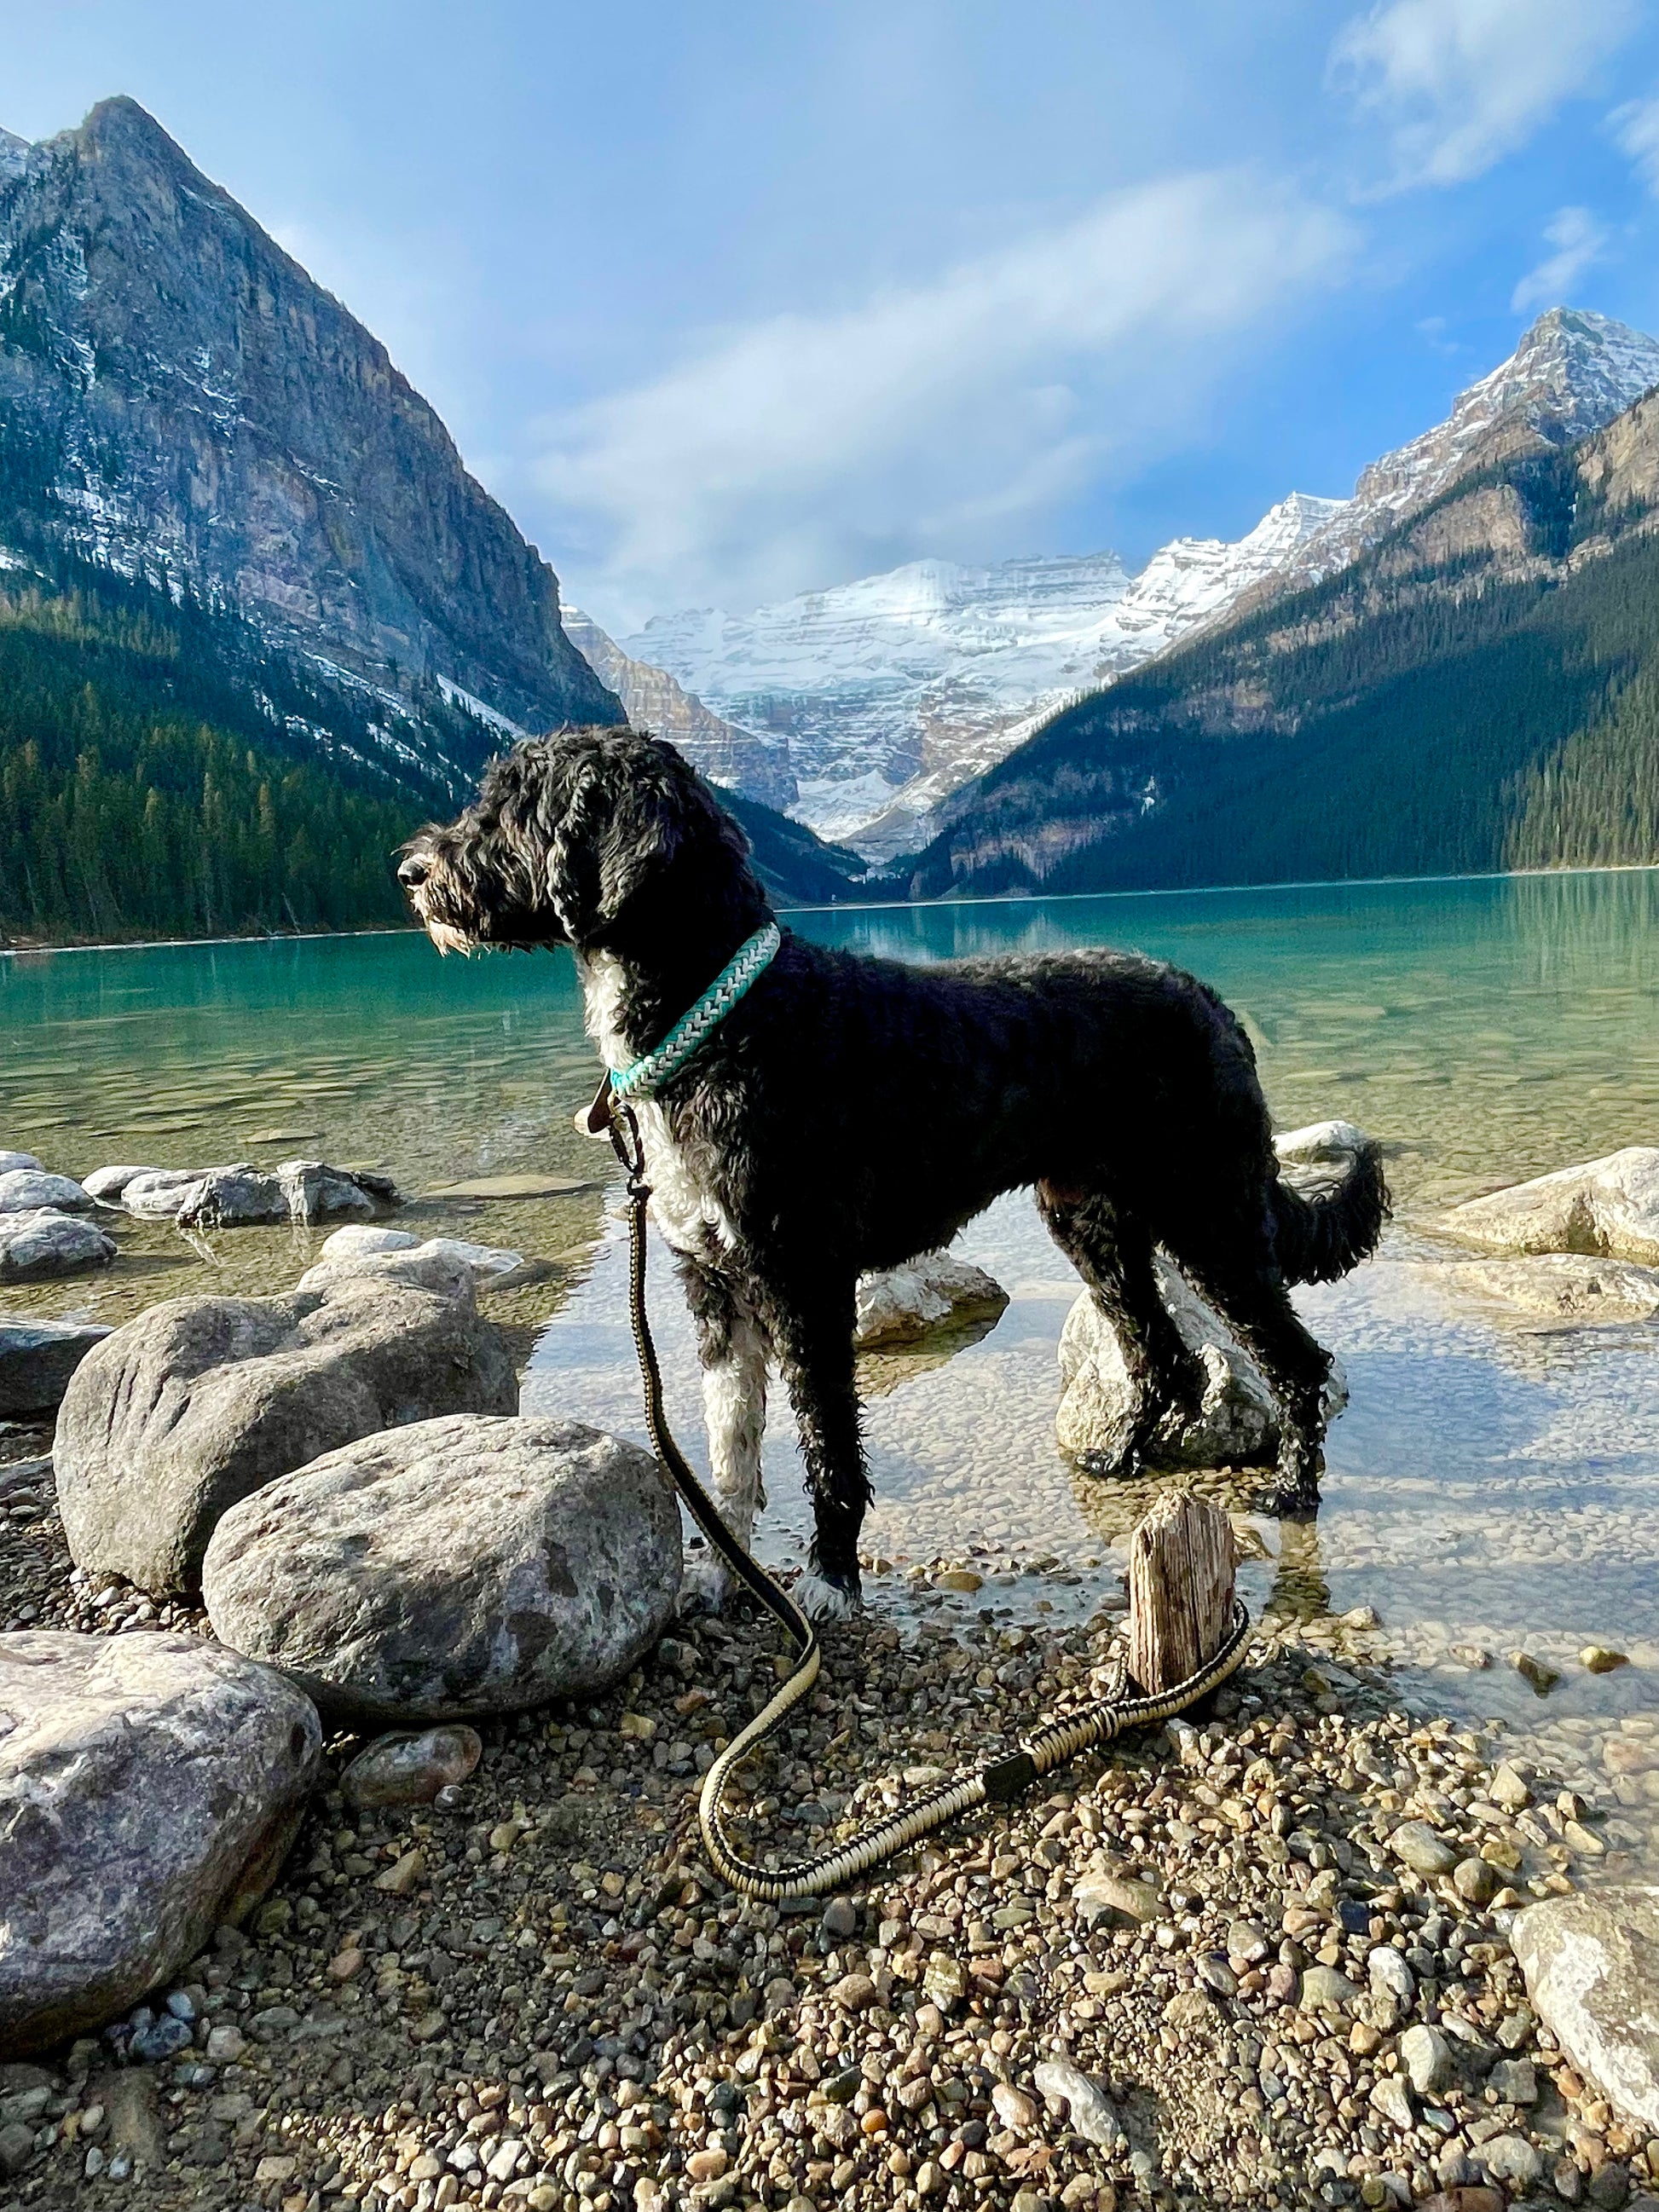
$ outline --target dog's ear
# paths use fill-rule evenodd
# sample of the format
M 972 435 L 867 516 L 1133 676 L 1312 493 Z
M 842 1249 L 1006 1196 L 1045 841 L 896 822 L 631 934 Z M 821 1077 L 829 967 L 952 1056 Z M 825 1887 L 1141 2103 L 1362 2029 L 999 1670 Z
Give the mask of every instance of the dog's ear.
M 684 800 L 667 775 L 618 775 L 613 766 L 592 758 L 576 765 L 570 781 L 544 793 L 542 830 L 546 851 L 549 897 L 566 938 L 577 945 L 592 941 L 679 848 L 685 829 Z

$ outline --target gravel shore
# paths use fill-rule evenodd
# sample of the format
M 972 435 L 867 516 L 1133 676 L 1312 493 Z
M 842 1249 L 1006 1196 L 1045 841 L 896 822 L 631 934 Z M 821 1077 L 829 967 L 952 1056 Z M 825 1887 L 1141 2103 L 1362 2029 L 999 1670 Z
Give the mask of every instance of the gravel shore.
M 1405 1712 L 1389 1674 L 1361 1658 L 1366 1622 L 1265 1632 L 1213 1711 L 1075 1765 L 1048 1796 L 951 1830 L 854 1895 L 780 1911 L 732 1899 L 701 1862 L 694 1811 L 700 1771 L 777 1680 L 776 1630 L 745 1612 L 683 1627 L 608 1698 L 495 1726 L 477 1773 L 444 1807 L 351 1816 L 333 1783 L 360 1740 L 331 1745 L 326 1782 L 276 1887 L 241 1932 L 225 1929 L 157 2008 L 41 2065 L 0 2067 L 0 2157 L 17 2157 L 7 2201 L 37 2208 L 718 2208 L 1189 2206 L 1425 2203 L 1480 2212 L 1511 2201 L 1620 2205 L 1659 2179 L 1659 2148 L 1619 2124 L 1537 2027 L 1505 1936 L 1511 1911 L 1619 1863 L 1595 1805 L 1510 1750 L 1510 1738 Z M 1035 1632 L 976 1609 L 972 1569 L 941 1562 L 933 1613 L 901 1630 L 876 1609 L 827 1638 L 824 1684 L 754 1784 L 755 1844 L 795 1855 L 1093 1690 L 1116 1626 L 1115 1597 L 1088 1620 Z M 41 1506 L 0 1531 L 0 1570 L 40 1626 L 142 1626 L 148 1601 L 77 1583 L 62 1552 L 46 1476 L 33 1490 Z

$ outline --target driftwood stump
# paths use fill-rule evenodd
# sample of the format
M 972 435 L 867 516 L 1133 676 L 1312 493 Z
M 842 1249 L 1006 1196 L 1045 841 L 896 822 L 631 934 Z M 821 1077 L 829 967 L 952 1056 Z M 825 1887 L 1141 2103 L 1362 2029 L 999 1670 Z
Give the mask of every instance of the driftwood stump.
M 1156 1695 L 1188 1678 L 1220 1648 L 1230 1625 L 1237 1555 L 1231 1525 L 1225 1513 L 1196 1496 L 1176 1492 L 1161 1499 L 1138 1525 L 1130 1539 L 1129 1595 L 1129 1671 L 1146 1693 Z

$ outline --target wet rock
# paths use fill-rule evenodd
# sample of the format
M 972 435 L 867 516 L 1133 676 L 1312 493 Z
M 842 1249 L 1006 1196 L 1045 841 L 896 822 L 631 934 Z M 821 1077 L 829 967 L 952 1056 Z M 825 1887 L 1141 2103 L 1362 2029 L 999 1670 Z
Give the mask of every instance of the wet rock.
M 320 1161 L 295 1158 L 266 1173 L 245 1162 L 200 1170 L 149 1170 L 125 1181 L 118 1200 L 128 1211 L 145 1218 L 172 1218 L 182 1228 L 210 1229 L 291 1220 L 305 1224 L 343 1214 L 371 1216 L 402 1201 L 394 1184 L 385 1176 L 331 1166 Z
M 1458 1862 L 1458 1852 L 1437 1835 L 1425 1822 L 1407 1820 L 1394 1830 L 1387 1843 L 1390 1852 L 1414 1872 L 1428 1878 L 1450 1873 Z
M 1158 1462 L 1175 1468 L 1259 1464 L 1274 1459 L 1279 1442 L 1274 1401 L 1258 1368 L 1212 1308 L 1192 1290 L 1177 1269 L 1160 1256 L 1157 1262 L 1158 1290 L 1183 1341 L 1197 1355 L 1206 1374 L 1202 1401 L 1197 1415 L 1161 1430 L 1152 1447 Z M 1090 1466 L 1108 1472 L 1121 1462 L 1138 1406 L 1117 1334 L 1086 1291 L 1074 1302 L 1062 1329 L 1059 1354 L 1062 1393 L 1055 1424 L 1060 1448 Z M 1333 1417 L 1346 1401 L 1346 1385 L 1335 1367 L 1326 1388 L 1327 1414 Z
M 1579 2072 L 1592 2080 L 1622 2114 L 1659 2134 L 1659 2014 L 1652 1996 L 1659 1983 L 1659 1887 L 1607 1885 L 1590 1893 L 1547 1899 L 1517 1914 L 1510 1938 L 1537 2014 Z
M 331 1232 L 319 1247 L 319 1260 L 335 1260 L 367 1254 L 411 1251 L 420 1247 L 422 1240 L 413 1232 L 376 1224 L 351 1223 Z
M 1489 1787 L 1489 1794 L 1493 1802 L 1511 1811 L 1526 1808 L 1532 1802 L 1532 1790 L 1526 1778 L 1512 1762 L 1504 1761 L 1495 1769 Z
M 88 1197 L 100 1203 L 112 1205 L 118 1203 L 127 1186 L 139 1176 L 154 1176 L 163 1171 L 147 1165 L 112 1164 L 99 1169 L 84 1179 L 81 1187 Z
M 1035 2088 L 1042 2097 L 1066 2104 L 1071 2130 L 1095 2146 L 1110 2151 L 1121 2148 L 1126 2140 L 1121 2124 L 1101 2083 L 1063 2060 L 1048 2060 L 1036 2067 L 1032 2078 Z
M 1365 1150 L 1372 1141 L 1363 1129 L 1346 1120 L 1332 1119 L 1282 1133 L 1273 1139 L 1274 1152 L 1281 1163 L 1289 1164 L 1342 1164 Z
M 900 1267 L 860 1277 L 857 1287 L 855 1345 L 861 1351 L 915 1340 L 939 1328 L 982 1316 L 1000 1315 L 1008 1304 L 1007 1295 L 992 1278 L 978 1267 L 939 1251 L 922 1255 Z
M 1432 1279 L 1450 1289 L 1495 1300 L 1528 1316 L 1587 1323 L 1642 1320 L 1659 1313 L 1659 1270 L 1577 1253 L 1553 1252 L 1507 1260 L 1452 1263 L 1434 1267 Z
M 270 1884 L 290 1841 L 320 1757 L 320 1726 L 310 1701 L 273 1674 L 196 1638 L 148 1632 L 113 1637 L 27 1632 L 0 1636 L 0 2057 L 41 2049 L 118 2013 L 202 1949 L 216 1925 L 237 1918 Z
M 88 1209 L 93 1203 L 81 1184 L 69 1177 L 39 1170 L 22 1169 L 0 1173 L 0 1215 L 42 1211 L 75 1213 Z
M 1467 1202 L 1443 1217 L 1442 1225 L 1452 1234 L 1492 1250 L 1514 1254 L 1571 1253 L 1627 1260 L 1645 1267 L 1659 1266 L 1659 1147 L 1630 1147 L 1601 1159 L 1571 1168 Z
M 1606 1646 L 1592 1644 L 1581 1649 L 1578 1656 L 1581 1663 L 1589 1672 L 1600 1674 L 1612 1672 L 1630 1663 L 1628 1655 Z
M 408 1250 L 368 1252 L 319 1261 L 301 1275 L 295 1289 L 300 1294 L 325 1291 L 347 1284 L 401 1284 L 428 1291 L 471 1307 L 475 1301 L 476 1283 L 472 1270 L 462 1261 L 427 1244 Z
M 71 1375 L 88 1352 L 111 1333 L 107 1326 L 94 1323 L 18 1316 L 0 1319 L 0 1419 L 50 1411 L 60 1402 Z
M 472 1729 L 457 1725 L 411 1732 L 391 1733 L 378 1739 L 350 1762 L 341 1777 L 340 1788 L 348 1805 L 355 1809 L 430 1803 L 442 1789 L 463 1783 L 474 1772 L 482 1754 L 482 1741 Z
M 115 1241 L 91 1218 L 62 1211 L 47 1209 L 0 1215 L 0 1283 L 42 1279 L 90 1267 L 107 1267 L 118 1256 Z
M 447 1413 L 508 1413 L 517 1407 L 517 1388 L 507 1346 L 495 1328 L 459 1300 L 409 1285 L 351 1281 L 284 1298 L 174 1300 L 156 1304 L 94 1348 L 72 1376 L 59 1413 L 55 1451 L 58 1498 L 70 1553 L 82 1568 L 120 1573 L 152 1593 L 193 1590 L 208 1538 L 222 1511 L 264 1484 L 362 1436 Z
M 26 1171 L 45 1172 L 44 1164 L 38 1157 L 27 1152 L 0 1149 L 0 1174 Z
M 281 1668 L 334 1712 L 375 1720 L 448 1719 L 523 1709 L 608 1684 L 652 1647 L 674 1613 L 682 1562 L 678 1506 L 654 1458 L 586 1426 L 552 1420 L 454 1417 L 366 1437 L 268 1485 L 222 1518 L 204 1561 L 204 1595 L 215 1632 L 233 1648 Z
M 1534 1655 L 1522 1650 L 1510 1653 L 1510 1662 L 1540 1697 L 1546 1695 L 1560 1680 L 1559 1671 Z

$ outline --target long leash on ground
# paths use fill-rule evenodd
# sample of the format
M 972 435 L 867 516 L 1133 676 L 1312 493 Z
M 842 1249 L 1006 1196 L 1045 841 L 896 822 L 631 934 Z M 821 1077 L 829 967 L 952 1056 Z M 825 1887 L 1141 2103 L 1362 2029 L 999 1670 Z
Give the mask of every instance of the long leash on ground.
M 646 1306 L 647 1208 L 650 1194 L 639 1128 L 632 1109 L 620 1101 L 612 1103 L 609 1134 L 627 1176 L 630 1244 L 629 1310 L 652 1442 L 698 1528 L 740 1582 L 784 1627 L 795 1644 L 795 1665 L 775 1696 L 720 1753 L 705 1777 L 698 1808 L 704 1845 L 712 1867 L 735 1891 L 770 1903 L 808 1898 L 848 1887 L 872 1869 L 979 1805 L 1013 1802 L 1036 1780 L 1131 1729 L 1169 1720 L 1212 1691 L 1237 1668 L 1243 1656 L 1250 1624 L 1246 1607 L 1236 1599 L 1227 1637 L 1212 1657 L 1188 1679 L 1157 1695 L 1103 1697 L 1029 1736 L 1018 1751 L 913 1799 L 904 1809 L 817 1856 L 768 1869 L 746 1858 L 732 1835 L 725 1801 L 734 1771 L 810 1692 L 820 1674 L 821 1650 L 813 1625 L 791 1596 L 739 1545 L 672 1437 L 666 1418 L 659 1369 Z

